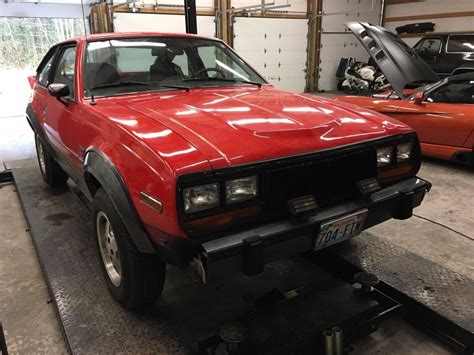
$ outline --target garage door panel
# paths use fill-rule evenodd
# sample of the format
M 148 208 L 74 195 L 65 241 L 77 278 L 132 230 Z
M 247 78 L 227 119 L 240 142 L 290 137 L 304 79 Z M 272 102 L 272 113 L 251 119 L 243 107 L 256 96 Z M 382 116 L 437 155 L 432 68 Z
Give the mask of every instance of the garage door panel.
M 332 0 L 328 1 L 323 1 L 323 13 L 327 14 L 340 12 L 347 11 L 347 12 L 361 10 L 367 10 L 371 8 L 372 4 L 372 0 Z M 374 8 L 380 9 L 381 4 L 381 0 L 376 0 Z
M 114 26 L 115 32 L 153 32 L 176 33 L 186 33 L 185 23 L 185 19 L 184 15 L 152 14 L 126 13 L 114 13 Z M 197 21 L 198 33 L 202 35 L 213 37 L 215 36 L 215 24 L 213 16 L 197 16 Z
M 378 24 L 380 21 L 381 0 L 375 0 L 372 9 L 372 0 L 333 0 L 329 1 L 323 1 L 323 14 L 339 13 L 335 15 L 327 15 L 322 17 L 322 27 L 320 55 L 318 86 L 319 90 L 335 90 L 337 87 L 337 80 L 335 76 L 339 62 L 341 58 L 355 57 L 358 61 L 367 61 L 369 56 L 365 49 L 360 45 L 358 41 L 352 33 L 347 31 L 345 27 L 345 23 L 351 21 L 360 21 Z M 365 11 L 370 9 L 372 11 Z
M 304 90 L 306 83 L 306 75 L 304 71 L 306 67 L 306 56 L 308 23 L 307 19 L 285 19 L 263 18 L 245 18 L 237 17 L 234 24 L 234 49 L 266 78 L 277 87 L 300 92 Z
M 163 1 L 149 0 L 142 0 L 139 2 L 145 5 L 155 5 L 165 5 L 163 4 L 177 6 L 183 7 L 183 0 L 167 0 Z M 197 8 L 205 8 L 214 9 L 214 0 L 200 0 L 196 1 Z M 113 0 L 112 3 L 115 4 L 122 4 L 126 2 L 123 0 Z
M 306 12 L 307 6 L 307 0 L 293 0 L 289 1 L 290 5 L 292 6 L 284 9 L 287 10 L 294 12 Z M 238 7 L 251 6 L 258 4 L 259 4 L 260 0 L 232 0 L 232 6 L 238 8 Z M 273 3 L 273 1 L 275 5 L 284 5 L 288 3 L 288 0 L 274 0 L 272 1 L 268 0 L 265 2 L 269 3 Z M 198 2 L 201 0 L 197 1 Z
M 293 89 L 301 86 L 302 82 L 304 82 L 305 78 L 303 77 L 289 77 L 283 76 L 285 77 L 279 77 L 277 81 L 276 79 L 273 83 L 275 86 L 283 89 L 295 92 L 299 92 L 303 90 L 297 90 Z
M 366 60 L 369 56 L 369 55 L 363 46 L 359 43 L 357 39 L 351 32 L 347 34 L 326 34 L 321 37 L 321 54 L 320 59 L 321 61 L 335 59 L 339 59 L 342 57 L 355 57 L 362 60 Z
M 318 86 L 320 90 L 335 90 L 337 87 L 337 81 L 335 76 L 339 62 L 341 58 L 355 57 L 359 61 L 367 61 L 369 56 L 367 52 L 362 45 L 361 46 L 352 33 L 348 34 L 325 34 L 321 39 L 320 72 Z
M 352 21 L 366 22 L 378 24 L 379 22 L 379 13 L 374 13 L 357 12 L 353 13 L 340 14 L 336 15 L 324 16 L 322 22 L 322 30 L 325 32 L 329 31 L 338 32 L 343 32 L 346 30 L 345 23 Z

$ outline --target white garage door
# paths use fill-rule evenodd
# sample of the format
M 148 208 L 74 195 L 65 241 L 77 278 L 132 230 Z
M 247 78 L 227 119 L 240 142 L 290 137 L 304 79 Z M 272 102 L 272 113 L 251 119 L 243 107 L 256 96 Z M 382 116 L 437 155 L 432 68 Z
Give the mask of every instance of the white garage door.
M 114 13 L 114 28 L 115 32 L 153 32 L 176 33 L 185 33 L 185 15 L 152 14 L 125 13 Z M 215 37 L 215 24 L 213 16 L 197 16 L 197 25 L 199 34 L 211 37 Z
M 323 16 L 322 21 L 321 47 L 320 50 L 320 69 L 318 83 L 318 90 L 335 90 L 337 87 L 337 81 L 335 77 L 336 71 L 341 57 L 354 57 L 360 61 L 367 61 L 369 56 L 367 52 L 362 46 L 351 32 L 347 33 L 344 23 L 351 21 L 362 21 L 374 24 L 379 24 L 380 20 L 381 0 L 341 0 L 333 0 L 329 1 L 323 1 L 323 14 L 337 13 L 347 11 L 341 14 Z M 371 11 L 359 11 L 371 9 Z M 373 10 L 371 4 L 374 3 Z
M 236 17 L 234 25 L 234 49 L 271 83 L 280 88 L 297 92 L 303 92 L 306 84 L 306 70 L 308 21 L 304 19 L 288 19 Z

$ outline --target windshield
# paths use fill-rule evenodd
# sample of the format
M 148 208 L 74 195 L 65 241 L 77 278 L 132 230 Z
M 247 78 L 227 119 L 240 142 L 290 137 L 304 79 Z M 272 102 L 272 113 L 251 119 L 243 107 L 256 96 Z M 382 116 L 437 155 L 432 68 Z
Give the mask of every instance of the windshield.
M 180 37 L 140 37 L 142 38 L 118 39 L 90 42 L 87 47 L 84 83 L 85 96 L 107 96 L 135 92 L 178 89 L 188 90 L 198 87 L 251 85 L 261 85 L 267 82 L 227 47 L 219 41 Z

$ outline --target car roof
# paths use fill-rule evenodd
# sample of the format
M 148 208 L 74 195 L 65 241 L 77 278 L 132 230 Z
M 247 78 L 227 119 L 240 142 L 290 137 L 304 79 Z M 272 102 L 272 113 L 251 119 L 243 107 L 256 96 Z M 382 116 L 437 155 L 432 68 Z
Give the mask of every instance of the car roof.
M 194 34 L 182 33 L 172 33 L 150 32 L 114 32 L 112 33 L 103 33 L 93 34 L 85 36 L 84 35 L 75 37 L 61 42 L 62 43 L 69 43 L 73 41 L 87 41 L 87 42 L 104 40 L 113 39 L 134 38 L 157 37 L 166 37 L 189 38 L 195 38 L 206 39 L 219 40 L 219 39 L 211 37 Z
M 426 33 L 420 40 L 432 38 L 446 38 L 450 36 L 474 36 L 474 33 L 470 32 L 462 33 L 437 33 L 433 32 L 435 33 Z

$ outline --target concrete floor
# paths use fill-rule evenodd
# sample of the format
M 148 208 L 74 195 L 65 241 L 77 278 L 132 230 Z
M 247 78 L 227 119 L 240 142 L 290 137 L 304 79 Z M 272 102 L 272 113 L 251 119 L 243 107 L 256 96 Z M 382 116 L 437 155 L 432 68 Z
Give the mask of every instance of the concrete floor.
M 41 271 L 13 185 L 0 187 L 0 248 L 2 257 L 0 259 L 0 320 L 4 325 L 9 350 L 13 353 L 62 353 L 66 351 L 58 323 L 51 305 L 48 303 L 49 297 Z M 433 184 L 433 188 L 421 207 L 415 211 L 416 216 L 406 221 L 389 221 L 382 225 L 372 228 L 369 232 L 473 279 L 474 275 L 474 206 L 474 171 L 447 163 L 435 161 L 424 161 L 419 176 L 430 180 Z M 356 344 L 355 354 L 447 354 L 451 352 L 435 341 L 399 319 L 395 318 L 388 321 L 376 333 Z M 15 117 L 0 117 L 0 163 L 9 161 L 33 158 L 35 154 L 31 130 L 22 116 Z M 17 164 L 31 164 L 31 159 L 14 163 Z M 6 163 L 8 168 L 13 164 Z
M 38 353 L 65 353 L 65 345 L 56 318 L 42 274 L 41 270 L 16 192 L 13 185 L 8 185 L 0 188 L 0 248 L 2 257 L 0 259 L 0 319 L 3 323 L 6 335 L 7 345 L 11 353 L 29 354 Z

